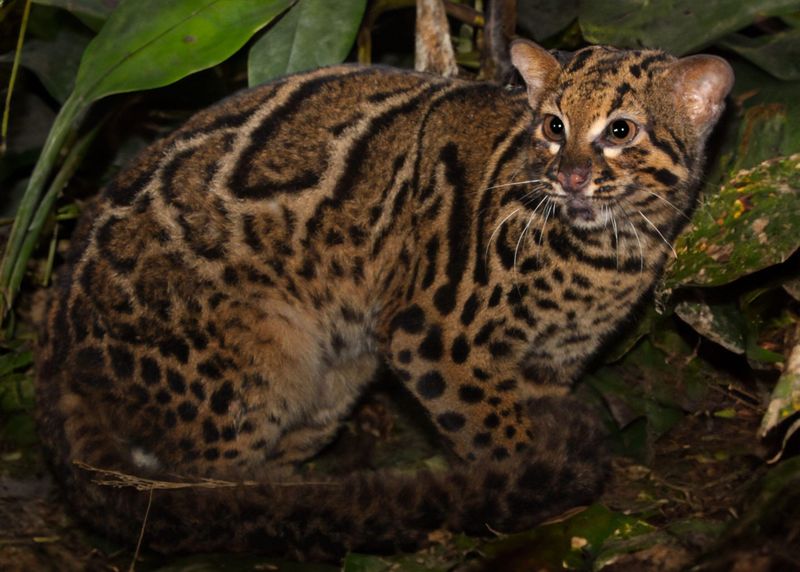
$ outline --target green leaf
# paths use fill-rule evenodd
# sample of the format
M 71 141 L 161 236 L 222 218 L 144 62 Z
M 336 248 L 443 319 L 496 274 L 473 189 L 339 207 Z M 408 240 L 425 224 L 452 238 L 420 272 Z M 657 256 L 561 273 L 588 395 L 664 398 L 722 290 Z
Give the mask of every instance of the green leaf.
M 33 361 L 33 357 L 31 351 L 25 351 L 18 353 L 10 353 L 0 356 L 0 377 L 3 377 L 18 369 L 32 365 Z
M 729 302 L 710 302 L 703 300 L 693 300 L 679 302 L 675 308 L 675 313 L 701 335 L 720 345 L 731 352 L 738 354 L 744 354 L 746 350 L 746 343 L 747 325 L 737 305 Z
M 519 27 L 525 37 L 529 37 L 538 42 L 542 41 L 553 36 L 565 28 L 576 19 L 579 13 L 579 0 L 540 0 L 536 2 L 519 2 L 517 10 L 517 18 Z
M 672 403 L 665 403 L 642 391 L 635 392 L 632 388 L 618 377 L 613 371 L 604 369 L 587 377 L 587 382 L 609 400 L 618 400 L 617 408 L 624 407 L 626 411 L 620 414 L 620 419 L 624 421 L 626 417 L 632 421 L 640 417 L 645 417 L 648 422 L 648 428 L 651 436 L 654 440 L 673 427 L 683 417 L 683 413 Z
M 630 330 L 607 350 L 603 352 L 603 363 L 608 364 L 615 362 L 627 355 L 636 345 L 640 340 L 649 334 L 659 319 L 659 315 L 653 306 L 649 305 L 644 309 L 644 315 L 637 320 L 635 327 Z
M 83 57 L 76 81 L 76 95 L 90 101 L 112 94 L 153 88 L 167 85 L 192 73 L 220 63 L 234 53 L 256 32 L 291 5 L 291 0 L 264 0 L 257 2 L 241 0 L 124 0 L 114 12 L 96 38 L 90 43 Z
M 579 22 L 585 38 L 592 43 L 615 45 L 619 47 L 656 47 L 680 55 L 693 52 L 712 43 L 716 40 L 746 26 L 758 18 L 787 14 L 800 9 L 799 0 L 765 0 L 742 2 L 738 0 L 709 0 L 702 2 L 691 0 L 607 0 L 581 3 L 580 7 Z
M 488 570 L 505 570 L 510 562 L 519 564 L 512 569 L 527 570 L 586 570 L 586 563 L 601 553 L 606 544 L 650 534 L 655 530 L 651 525 L 639 519 L 612 511 L 602 505 L 596 504 L 564 521 L 541 526 L 529 532 L 511 535 L 485 544 L 480 551 L 490 558 L 497 558 L 498 562 L 488 562 L 484 568 Z
M 786 370 L 779 379 L 772 393 L 767 411 L 763 418 L 759 433 L 763 437 L 791 417 L 800 413 L 800 344 L 791 353 L 786 366 Z
M 251 86 L 260 84 L 282 75 L 342 62 L 347 56 L 354 42 L 366 5 L 366 0 L 342 0 L 335 2 L 328 0 L 299 0 L 295 6 L 290 10 L 251 47 L 248 60 L 248 82 Z
M 754 38 L 739 34 L 734 34 L 723 39 L 719 44 L 737 53 L 757 65 L 777 78 L 784 80 L 800 80 L 800 30 L 795 29 Z
M 717 195 L 708 198 L 707 202 L 690 227 L 676 242 L 677 260 L 672 264 L 665 282 L 666 289 L 689 285 L 713 286 L 729 283 L 741 277 L 786 260 L 800 245 L 800 153 L 789 157 L 766 161 L 753 169 L 739 173 L 726 184 Z
M 785 291 L 796 300 L 800 302 L 800 278 L 794 278 L 796 279 L 787 280 L 782 286 Z
M 713 182 L 704 188 L 705 194 L 716 194 L 719 188 L 718 184 L 740 170 L 754 167 L 766 160 L 781 156 L 787 156 L 800 152 L 800 100 L 797 96 L 800 82 L 781 81 L 747 61 L 734 56 L 729 59 L 735 71 L 736 81 L 731 99 L 735 104 L 730 111 L 739 111 L 734 121 L 721 123 L 718 135 L 723 137 L 720 159 L 710 166 L 706 179 Z

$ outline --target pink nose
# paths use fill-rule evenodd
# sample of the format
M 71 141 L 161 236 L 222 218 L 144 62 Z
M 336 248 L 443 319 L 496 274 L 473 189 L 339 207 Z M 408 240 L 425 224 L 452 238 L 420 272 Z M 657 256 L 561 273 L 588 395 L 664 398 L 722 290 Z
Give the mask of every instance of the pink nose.
M 565 191 L 573 193 L 580 191 L 585 186 L 588 181 L 590 169 L 586 167 L 574 167 L 559 172 L 557 175 L 557 179 Z

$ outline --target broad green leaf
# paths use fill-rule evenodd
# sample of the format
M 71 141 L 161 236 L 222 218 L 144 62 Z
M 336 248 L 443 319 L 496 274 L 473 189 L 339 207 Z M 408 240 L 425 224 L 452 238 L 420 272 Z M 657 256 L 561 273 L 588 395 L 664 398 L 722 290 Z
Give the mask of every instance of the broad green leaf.
M 800 30 L 794 29 L 786 31 L 754 38 L 748 37 L 742 34 L 734 34 L 722 39 L 720 45 L 737 53 L 757 65 L 777 78 L 784 80 L 800 80 Z
M 792 417 L 800 413 L 800 341 L 796 341 L 797 345 L 792 349 L 786 361 L 785 368 L 773 391 L 767 411 L 763 418 L 759 433 L 762 438 Z M 798 326 L 795 330 L 795 340 L 800 330 Z
M 730 303 L 710 303 L 704 300 L 678 302 L 675 308 L 675 313 L 701 335 L 720 345 L 731 352 L 738 354 L 744 354 L 746 350 L 746 323 L 736 304 Z
M 561 31 L 577 18 L 580 10 L 578 0 L 540 0 L 536 2 L 518 2 L 517 15 L 518 25 L 524 36 L 537 41 L 541 41 L 551 37 Z
M 709 166 L 705 178 L 707 182 L 703 190 L 705 195 L 714 196 L 719 190 L 721 183 L 740 170 L 754 167 L 766 160 L 781 156 L 787 156 L 800 152 L 800 100 L 797 96 L 800 91 L 800 82 L 781 81 L 747 61 L 732 54 L 728 59 L 734 69 L 736 80 L 730 99 L 729 109 L 713 135 L 715 140 L 721 144 L 718 156 Z M 702 207 L 695 216 L 705 216 Z
M 603 363 L 608 364 L 615 362 L 629 353 L 636 345 L 639 341 L 650 333 L 660 316 L 652 305 L 648 305 L 644 311 L 644 315 L 637 319 L 635 326 L 630 330 L 607 350 L 603 352 Z
M 777 288 L 778 281 L 762 281 L 755 289 L 740 295 L 739 304 L 746 328 L 746 356 L 750 365 L 754 369 L 775 372 L 775 364 L 785 361 L 781 346 L 775 341 L 787 339 L 791 334 L 796 322 L 796 316 L 786 304 L 786 297 L 782 289 Z
M 34 402 L 34 390 L 33 381 L 31 377 L 23 373 L 14 373 L 5 375 L 0 381 L 0 414 L 0 422 L 6 413 L 19 412 L 28 412 L 33 408 Z
M 124 0 L 114 12 L 96 38 L 90 43 L 83 57 L 76 81 L 76 95 L 87 100 L 94 100 L 112 94 L 153 88 L 167 85 L 192 73 L 220 63 L 235 52 L 256 32 L 291 5 L 291 0 L 267 0 L 256 2 L 240 0 Z
M 665 403 L 641 391 L 636 392 L 634 388 L 624 382 L 611 370 L 604 369 L 596 373 L 589 375 L 586 381 L 607 399 L 615 409 L 617 419 L 626 425 L 640 417 L 645 417 L 648 422 L 648 430 L 651 437 L 655 439 L 670 429 L 682 418 L 683 414 L 673 403 Z
M 743 276 L 784 261 L 800 247 L 800 153 L 793 156 L 766 161 L 753 169 L 738 173 L 714 196 L 709 197 L 701 213 L 695 217 L 691 226 L 676 242 L 677 260 L 672 264 L 665 282 L 667 288 L 689 285 L 713 286 L 729 283 Z
M 800 28 L 800 11 L 789 14 L 783 15 L 781 18 L 782 21 L 789 26 L 795 28 Z
M 577 388 L 580 399 L 600 406 L 608 429 L 612 435 L 611 441 L 617 453 L 645 462 L 652 458 L 652 444 L 681 420 L 686 412 L 694 412 L 704 408 L 713 374 L 709 367 L 701 361 L 693 358 L 693 350 L 675 329 L 674 318 L 655 321 L 649 336 L 641 341 L 619 361 L 610 366 L 605 366 L 584 376 Z
M 327 0 L 300 0 L 286 14 L 251 47 L 248 60 L 248 82 L 251 86 L 260 84 L 279 76 L 318 67 L 340 63 L 346 58 L 354 42 L 366 5 L 366 0 L 341 0 L 334 2 Z
M 601 553 L 606 543 L 628 539 L 651 533 L 656 529 L 644 521 L 612 511 L 598 503 L 564 521 L 543 525 L 531 531 L 512 535 L 485 543 L 480 549 L 490 560 L 483 569 L 490 570 L 586 570 L 586 563 Z
M 29 351 L 25 351 L 18 353 L 8 353 L 0 356 L 0 378 L 7 375 L 15 370 L 32 365 L 33 361 L 33 354 Z
M 735 158 L 731 167 L 733 172 L 754 167 L 763 161 L 786 154 L 781 147 L 786 147 L 787 139 L 793 139 L 798 137 L 792 131 L 794 126 L 791 125 L 787 106 L 782 103 L 777 102 L 752 106 L 745 111 L 741 121 L 735 153 Z
M 799 0 L 763 0 L 743 2 L 739 0 L 709 0 L 702 2 L 691 0 L 607 0 L 580 3 L 579 22 L 585 38 L 592 43 L 613 45 L 621 47 L 655 47 L 680 55 L 693 52 L 712 43 L 716 40 L 748 25 L 758 18 L 787 14 L 800 9 Z
M 783 289 L 796 300 L 800 302 L 800 278 L 790 280 L 786 281 L 783 285 Z

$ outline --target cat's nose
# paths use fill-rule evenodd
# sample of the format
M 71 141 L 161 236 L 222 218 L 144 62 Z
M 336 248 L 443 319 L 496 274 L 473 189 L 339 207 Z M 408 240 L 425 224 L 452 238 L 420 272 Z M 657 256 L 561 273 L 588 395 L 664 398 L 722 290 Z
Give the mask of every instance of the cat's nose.
M 586 185 L 589 179 L 591 169 L 587 166 L 577 166 L 558 172 L 557 179 L 564 190 L 569 193 L 576 193 L 581 191 Z

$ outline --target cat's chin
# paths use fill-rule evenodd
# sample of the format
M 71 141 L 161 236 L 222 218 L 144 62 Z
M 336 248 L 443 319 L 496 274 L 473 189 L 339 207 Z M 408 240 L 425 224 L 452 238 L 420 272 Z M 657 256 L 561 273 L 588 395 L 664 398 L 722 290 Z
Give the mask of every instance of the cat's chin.
M 571 197 L 563 201 L 561 205 L 561 215 L 570 225 L 586 230 L 595 230 L 604 227 L 609 223 L 608 218 L 608 211 L 603 209 L 594 201 L 586 197 L 578 196 L 576 197 Z

